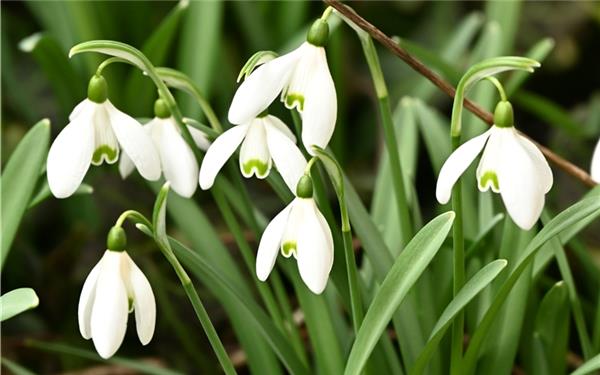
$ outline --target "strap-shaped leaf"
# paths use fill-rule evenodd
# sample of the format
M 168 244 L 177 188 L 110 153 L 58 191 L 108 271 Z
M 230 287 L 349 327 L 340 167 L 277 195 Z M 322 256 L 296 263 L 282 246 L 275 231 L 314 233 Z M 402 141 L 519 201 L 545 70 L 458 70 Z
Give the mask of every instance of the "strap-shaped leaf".
M 39 303 L 39 300 L 34 290 L 30 288 L 20 288 L 11 291 L 5 294 L 0 297 L 0 321 L 4 321 L 27 310 L 37 307 Z
M 356 340 L 351 350 L 345 371 L 346 375 L 361 373 L 377 341 L 405 296 L 423 272 L 438 251 L 451 228 L 455 216 L 454 212 L 450 211 L 435 218 L 422 228 L 407 245 L 397 258 L 374 298 L 357 335 Z
M 34 188 L 38 181 L 48 150 L 50 134 L 50 123 L 49 119 L 43 119 L 31 128 L 19 144 L 8 161 L 1 176 L 0 187 L 2 202 L 0 213 L 2 219 L 0 224 L 2 236 L 0 251 L 0 269 L 2 268 L 23 215 L 29 204 Z

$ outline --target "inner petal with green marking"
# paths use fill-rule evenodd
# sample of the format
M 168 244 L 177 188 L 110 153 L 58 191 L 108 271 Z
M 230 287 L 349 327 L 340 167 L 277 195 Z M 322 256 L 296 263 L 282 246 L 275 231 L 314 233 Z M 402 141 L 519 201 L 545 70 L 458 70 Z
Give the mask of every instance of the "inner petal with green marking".
M 282 243 L 281 248 L 281 252 L 284 257 L 288 258 L 293 255 L 296 257 L 297 245 L 298 244 L 294 241 L 287 241 Z
M 285 97 L 285 104 L 287 108 L 291 109 L 295 107 L 297 108 L 299 112 L 302 112 L 304 108 L 304 97 L 302 94 L 298 93 L 287 93 Z
M 485 171 L 481 177 L 480 177 L 478 182 L 479 184 L 480 190 L 485 191 L 486 191 L 491 187 L 494 192 L 498 193 L 500 192 L 499 187 L 499 183 L 498 178 L 496 172 L 492 171 Z
M 252 160 L 245 161 L 242 165 L 243 175 L 248 178 L 254 174 L 259 178 L 264 178 L 268 175 L 269 169 L 269 164 L 257 159 L 250 159 Z
M 253 175 L 261 179 L 266 178 L 272 166 L 272 162 L 267 143 L 266 133 L 263 118 L 256 118 L 251 124 L 249 128 L 240 150 L 240 169 L 245 178 L 249 178 Z
M 113 164 L 118 158 L 119 150 L 111 147 L 107 145 L 99 145 L 94 152 L 92 158 L 92 164 L 97 165 L 101 165 L 105 160 L 109 164 Z

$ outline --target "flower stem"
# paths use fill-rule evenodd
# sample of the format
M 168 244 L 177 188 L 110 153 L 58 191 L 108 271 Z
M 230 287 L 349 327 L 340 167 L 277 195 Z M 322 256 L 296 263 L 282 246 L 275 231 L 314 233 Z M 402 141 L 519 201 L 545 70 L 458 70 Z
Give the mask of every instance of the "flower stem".
M 502 85 L 496 77 L 491 76 L 485 78 L 490 81 L 496 88 L 499 94 L 502 101 L 507 101 L 507 96 L 505 91 Z
M 156 241 L 161 251 L 173 268 L 179 279 L 184 290 L 190 301 L 213 349 L 226 375 L 234 375 L 236 372 L 230 359 L 213 325 L 207 312 L 196 291 L 190 278 L 170 248 L 163 246 L 160 241 Z
M 359 35 L 363 49 L 370 71 L 378 100 L 378 104 L 382 122 L 386 146 L 390 161 L 392 175 L 392 179 L 396 201 L 396 208 L 400 223 L 402 235 L 401 245 L 404 246 L 413 235 L 413 229 L 409 212 L 403 178 L 402 168 L 397 147 L 397 143 L 389 101 L 387 89 L 377 54 L 372 39 L 365 33 Z
M 453 297 L 457 294 L 463 286 L 465 277 L 463 225 L 462 210 L 462 183 L 460 178 L 454 186 L 452 193 L 452 208 L 456 215 L 453 224 L 453 272 L 454 276 L 453 289 Z M 455 375 L 460 374 L 461 364 L 463 352 L 464 320 L 464 313 L 460 312 L 454 320 L 452 328 L 450 374 Z M 452 136 L 452 144 L 454 151 L 460 146 L 460 136 Z

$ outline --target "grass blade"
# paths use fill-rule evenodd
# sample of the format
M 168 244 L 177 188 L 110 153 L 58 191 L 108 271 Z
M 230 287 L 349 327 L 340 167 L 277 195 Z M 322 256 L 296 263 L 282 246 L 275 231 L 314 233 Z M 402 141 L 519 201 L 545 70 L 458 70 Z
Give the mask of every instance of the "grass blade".
M 34 290 L 30 288 L 19 288 L 8 292 L 0 297 L 0 321 L 4 321 L 27 310 L 37 307 L 39 303 L 39 299 Z

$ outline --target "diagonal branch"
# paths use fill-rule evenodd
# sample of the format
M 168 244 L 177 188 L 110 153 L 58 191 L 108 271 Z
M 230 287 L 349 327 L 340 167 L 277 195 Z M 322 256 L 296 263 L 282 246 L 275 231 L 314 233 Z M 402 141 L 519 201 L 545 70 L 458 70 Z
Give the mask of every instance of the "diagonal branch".
M 429 80 L 442 91 L 453 98 L 455 94 L 455 88 L 449 83 L 430 69 L 420 61 L 411 55 L 375 26 L 360 16 L 351 8 L 337 0 L 322 0 L 328 5 L 334 8 L 341 14 L 353 22 L 359 27 L 368 33 L 371 37 L 379 42 L 402 60 L 414 70 Z M 556 166 L 588 186 L 593 188 L 596 184 L 588 173 L 575 165 L 556 154 L 549 149 L 533 140 L 532 141 L 537 145 L 548 160 Z M 465 98 L 464 103 L 464 107 L 477 116 L 489 125 L 493 125 L 493 114 L 471 101 Z

